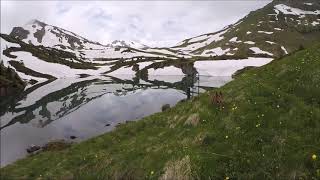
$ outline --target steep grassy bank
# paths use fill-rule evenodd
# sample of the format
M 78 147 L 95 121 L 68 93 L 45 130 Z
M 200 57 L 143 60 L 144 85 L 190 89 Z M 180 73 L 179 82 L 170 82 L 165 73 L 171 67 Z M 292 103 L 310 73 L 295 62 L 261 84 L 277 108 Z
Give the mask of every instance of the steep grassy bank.
M 320 44 L 311 48 L 304 50 L 260 68 L 254 68 L 238 75 L 235 80 L 219 89 L 224 95 L 224 105 L 221 109 L 211 104 L 208 92 L 189 101 L 180 103 L 175 107 L 164 112 L 153 115 L 136 122 L 121 125 L 114 131 L 75 145 L 65 150 L 46 152 L 20 160 L 1 169 L 1 179 L 156 179 L 214 179 L 320 179 L 320 173 L 320 48 Z

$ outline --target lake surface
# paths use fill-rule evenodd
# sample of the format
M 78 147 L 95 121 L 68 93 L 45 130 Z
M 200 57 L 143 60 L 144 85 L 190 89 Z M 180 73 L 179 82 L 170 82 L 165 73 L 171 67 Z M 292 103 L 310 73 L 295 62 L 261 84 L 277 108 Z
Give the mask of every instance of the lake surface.
M 233 79 L 230 77 L 210 77 L 205 76 L 195 77 L 173 76 L 151 76 L 147 79 L 138 79 L 124 76 L 120 77 L 102 76 L 92 76 L 84 78 L 65 78 L 36 85 L 26 90 L 19 96 L 9 99 L 0 96 L 2 105 L 0 112 L 1 132 L 1 167 L 13 162 L 27 155 L 26 149 L 32 144 L 41 146 L 53 140 L 65 140 L 78 142 L 112 130 L 117 124 L 137 120 L 157 112 L 161 112 L 161 107 L 165 104 L 169 104 L 173 106 L 180 101 L 195 96 L 209 88 L 222 86 Z M 76 138 L 72 140 L 69 136 L 75 136 Z

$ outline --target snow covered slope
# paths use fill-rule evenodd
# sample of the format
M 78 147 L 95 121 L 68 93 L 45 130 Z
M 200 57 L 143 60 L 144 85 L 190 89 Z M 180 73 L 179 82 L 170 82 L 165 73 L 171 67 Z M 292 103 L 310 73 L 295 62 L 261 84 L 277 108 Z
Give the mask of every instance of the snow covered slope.
M 10 35 L 19 39 L 25 42 L 25 43 L 29 43 L 35 45 L 42 45 L 46 47 L 58 47 L 62 49 L 101 49 L 106 47 L 99 43 L 91 41 L 80 36 L 74 33 L 55 26 L 49 25 L 44 23 L 37 20 L 33 20 L 28 23 L 22 27 L 14 27 Z
M 252 12 L 236 23 L 226 27 L 222 30 L 215 33 L 211 33 L 198 36 L 184 40 L 171 48 L 183 54 L 187 54 L 193 56 L 216 57 L 219 59 L 229 59 L 246 58 L 251 56 L 258 57 L 275 57 L 277 58 L 297 50 L 304 46 L 308 46 L 320 40 L 320 1 L 316 0 L 274 0 L 274 1 L 261 9 Z
M 142 44 L 134 42 L 116 41 L 106 45 L 91 41 L 71 32 L 58 27 L 46 24 L 37 20 L 34 20 L 22 27 L 15 27 L 9 35 L 0 35 L 8 39 L 1 39 L 1 57 L 5 66 L 9 66 L 17 71 L 19 76 L 25 80 L 39 83 L 56 78 L 87 76 L 109 75 L 113 76 L 128 75 L 132 78 L 137 76 L 144 78 L 155 75 L 181 75 L 197 73 L 209 76 L 218 75 L 222 72 L 229 76 L 237 70 L 247 66 L 259 66 L 269 62 L 273 59 L 281 57 L 320 41 L 320 2 L 316 0 L 276 0 L 262 8 L 252 12 L 234 24 L 228 26 L 217 32 L 205 34 L 184 40 L 174 47 L 150 48 Z M 232 67 L 232 63 L 237 65 Z
M 142 51 L 150 47 L 143 44 L 137 42 L 131 41 L 124 41 L 116 40 L 109 44 L 105 45 L 99 44 L 101 43 L 91 41 L 74 33 L 56 26 L 49 25 L 45 23 L 38 20 L 33 20 L 21 27 L 14 27 L 10 35 L 25 42 L 25 43 L 30 44 L 37 46 L 41 45 L 46 47 L 55 48 L 62 50 L 71 52 L 76 54 L 80 58 L 84 59 L 101 58 L 118 58 L 123 56 L 132 57 L 139 56 L 142 55 L 136 52 L 135 49 Z M 126 50 L 126 48 L 131 48 L 126 55 L 122 55 L 121 51 Z M 149 53 L 145 53 L 144 56 L 153 56 Z M 108 53 L 98 53 L 103 51 Z M 83 52 L 83 54 L 80 53 Z
M 149 48 L 149 47 L 141 43 L 132 41 L 127 41 L 129 42 L 122 40 L 116 40 L 111 43 L 106 45 L 106 46 L 111 47 L 128 47 L 138 49 L 145 49 Z

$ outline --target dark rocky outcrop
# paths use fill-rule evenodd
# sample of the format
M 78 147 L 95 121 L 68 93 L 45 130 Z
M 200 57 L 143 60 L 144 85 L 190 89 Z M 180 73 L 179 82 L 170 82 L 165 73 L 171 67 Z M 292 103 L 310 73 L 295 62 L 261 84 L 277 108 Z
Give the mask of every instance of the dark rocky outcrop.
M 45 28 L 44 27 L 40 30 L 38 30 L 34 33 L 34 37 L 38 39 L 36 40 L 40 43 L 42 43 L 42 39 L 45 34 Z
M 25 150 L 29 153 L 34 153 L 40 150 L 42 148 L 40 146 L 36 145 L 32 145 Z
M 11 33 L 10 32 L 10 36 L 12 36 L 18 39 L 22 40 L 27 38 L 30 33 L 29 31 L 24 29 L 21 27 L 14 27 Z
M 161 109 L 162 111 L 166 111 L 166 110 L 170 109 L 170 104 L 167 104 L 163 105 Z

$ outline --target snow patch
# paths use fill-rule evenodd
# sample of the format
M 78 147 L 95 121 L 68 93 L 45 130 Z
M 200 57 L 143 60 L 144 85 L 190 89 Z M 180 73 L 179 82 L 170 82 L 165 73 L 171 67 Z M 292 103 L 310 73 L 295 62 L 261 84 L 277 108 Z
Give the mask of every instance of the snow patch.
M 179 82 L 183 80 L 183 77 L 185 77 L 184 75 L 180 76 L 182 75 L 178 76 L 174 75 L 168 75 L 154 76 L 150 75 L 152 76 L 148 76 L 148 79 L 152 81 L 158 80 L 156 81 L 162 81 L 170 83 L 174 83 Z
M 191 43 L 199 41 L 206 40 L 208 39 L 208 35 L 201 35 L 199 36 L 191 39 L 187 42 Z
M 233 42 L 238 43 L 243 42 L 241 40 L 237 41 L 237 37 L 233 37 L 233 38 L 229 40 L 229 42 Z
M 201 76 L 232 76 L 235 72 L 248 66 L 261 66 L 266 64 L 272 61 L 272 58 L 257 58 L 249 57 L 248 59 L 242 60 L 221 60 L 201 61 L 195 61 L 194 66 L 198 72 Z
M 38 72 L 51 75 L 57 78 L 68 77 L 78 77 L 79 74 L 98 75 L 109 70 L 109 66 L 100 66 L 100 68 L 96 70 L 90 69 L 73 69 L 65 65 L 54 63 L 47 62 L 39 59 L 36 57 L 32 56 L 32 54 L 28 52 L 14 52 L 11 54 L 18 56 L 17 60 L 18 59 L 21 60 L 24 64 L 24 66 Z
M 179 48 L 174 48 L 172 49 L 180 50 L 186 52 L 190 52 L 198 49 L 208 45 L 212 43 L 212 42 L 216 42 L 221 40 L 225 37 L 221 36 L 221 35 L 225 33 L 228 29 L 227 29 L 223 31 L 212 35 L 207 35 L 208 37 L 208 39 L 202 42 L 194 43 L 190 44 L 185 47 Z
M 177 54 L 174 53 L 166 49 L 148 49 L 145 51 L 152 53 L 152 52 L 161 53 L 163 54 L 176 56 Z
M 254 51 L 255 54 L 266 54 L 272 56 L 273 56 L 273 54 L 269 52 L 261 50 L 259 47 L 250 47 L 252 48 L 248 48 L 253 51 Z
M 202 55 L 206 56 L 207 55 L 212 55 L 219 56 L 223 55 L 227 52 L 230 51 L 230 48 L 228 48 L 224 50 L 220 47 L 215 48 L 210 50 L 207 50 L 203 51 Z
M 252 41 L 247 41 L 245 42 L 244 43 L 252 45 L 256 43 Z
M 272 45 L 277 43 L 270 41 L 269 41 L 265 41 L 270 44 Z
M 320 10 L 312 11 L 307 11 L 296 8 L 291 7 L 283 4 L 279 4 L 275 6 L 275 8 L 284 14 L 289 15 L 298 15 L 296 16 L 304 15 L 308 15 L 306 14 L 312 15 L 316 15 L 320 14 Z
M 0 62 L 4 61 L 3 62 L 4 66 L 6 67 L 11 66 L 8 63 L 9 59 L 10 60 L 7 56 L 6 57 L 3 53 L 4 50 L 10 47 L 22 47 L 18 44 L 9 42 L 2 38 L 1 37 L 1 42 L 0 40 L 1 45 L 0 47 L 1 47 L 0 51 L 1 50 Z
M 262 31 L 258 31 L 258 33 L 259 33 L 270 34 L 268 35 L 275 33 L 273 32 Z
M 286 53 L 284 54 L 288 54 L 288 53 L 284 46 L 281 46 L 281 49 Z
M 161 75 L 170 76 L 183 76 L 185 75 L 180 68 L 177 68 L 173 66 L 169 66 L 167 67 L 155 69 L 154 68 L 148 69 L 148 75 L 153 76 L 159 76 L 157 75 L 163 76 Z
M 320 23 L 316 21 L 313 21 L 311 24 L 314 26 L 319 25 Z
M 305 5 L 312 6 L 314 4 L 312 3 L 304 3 Z

